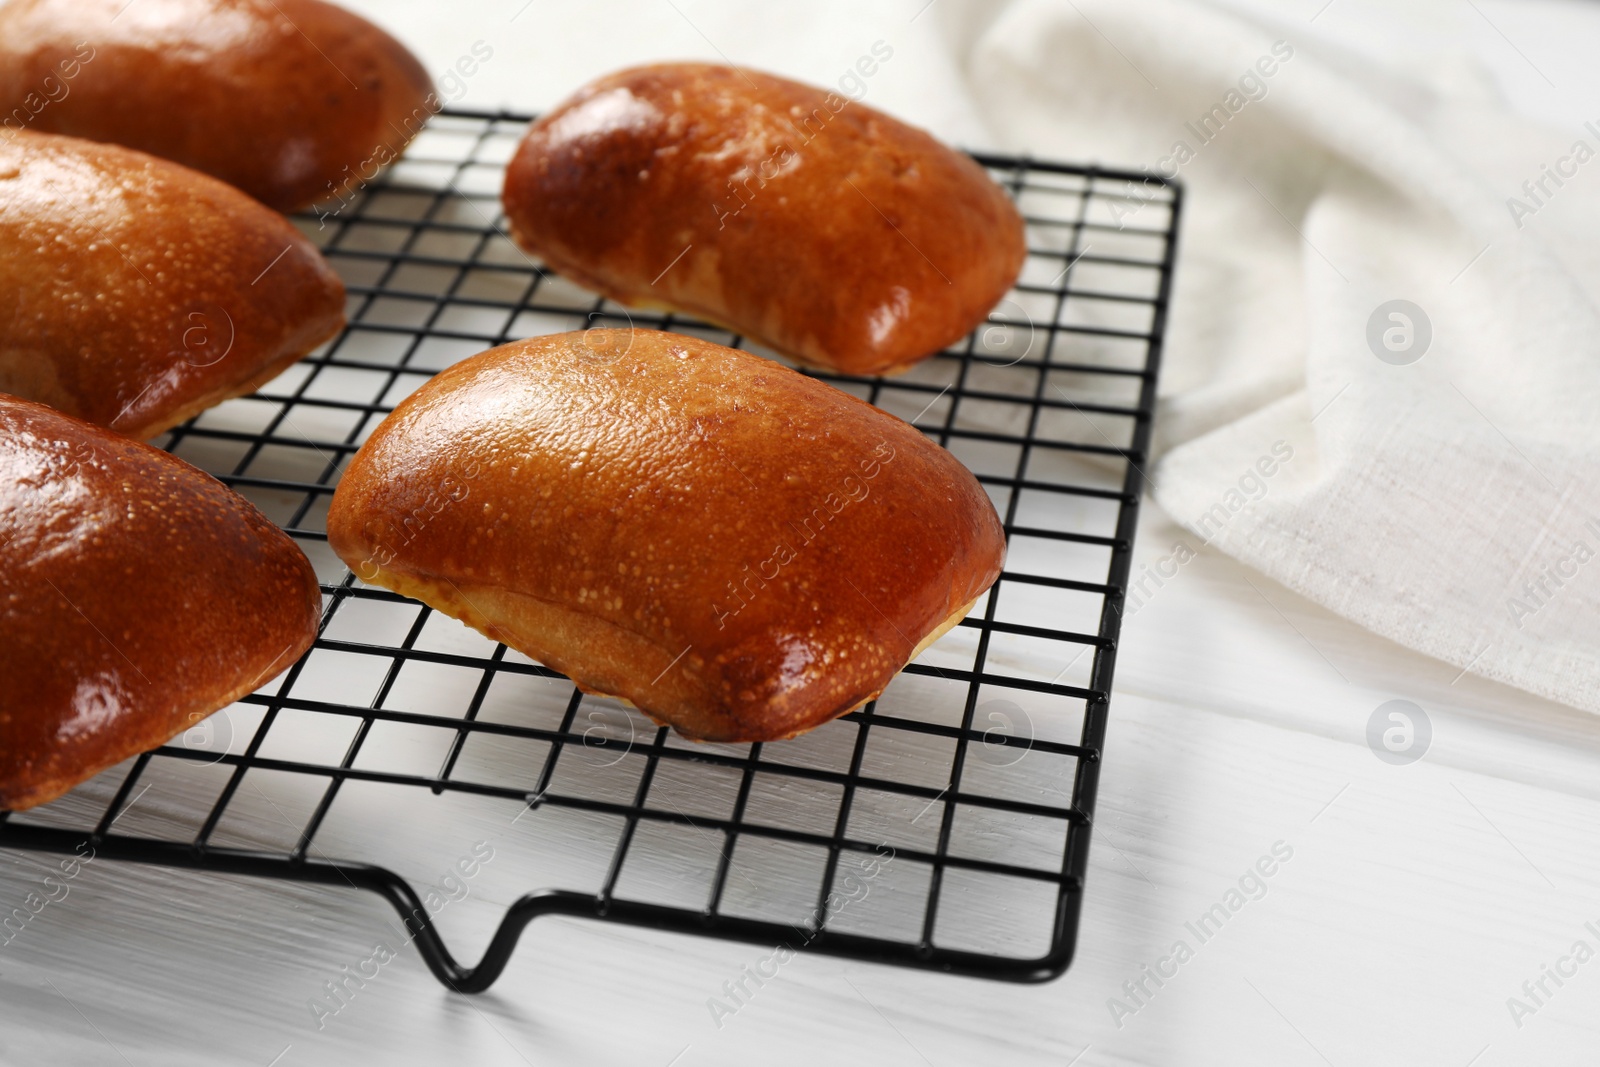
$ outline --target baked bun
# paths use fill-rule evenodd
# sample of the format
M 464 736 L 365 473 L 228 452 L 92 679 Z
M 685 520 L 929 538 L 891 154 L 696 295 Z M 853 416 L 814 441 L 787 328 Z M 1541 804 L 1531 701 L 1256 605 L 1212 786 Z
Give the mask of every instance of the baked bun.
M 1006 193 L 971 159 L 948 148 L 926 133 L 836 94 L 770 75 L 707 64 L 666 64 L 623 71 L 593 82 L 532 126 L 508 167 L 503 203 L 516 241 L 561 273 L 622 303 L 677 308 L 718 323 L 805 364 L 863 375 L 898 371 L 959 340 L 986 318 L 1017 278 L 1026 254 L 1023 221 Z
M 316 577 L 301 549 L 251 505 L 199 470 L 164 452 L 26 401 L 0 395 L 0 670 L 0 809 L 23 809 L 51 800 L 93 775 L 165 741 L 258 687 L 295 662 L 315 638 L 322 603 Z
M 357 185 L 393 160 L 438 107 L 428 74 L 411 54 L 388 34 L 353 13 L 316 0 L 13 0 L 0 6 L 0 118 L 10 130 L 22 127 L 121 144 L 190 166 L 236 186 L 277 210 L 297 210 Z
M 0 135 L 0 290 L 5 296 L 0 322 L 0 389 L 138 438 L 148 438 L 228 398 L 252 391 L 341 329 L 344 319 L 344 286 L 315 248 L 288 221 L 238 191 L 192 170 L 131 150 L 72 138 L 25 132 L 9 140 Z
M 689 738 L 731 742 L 785 739 L 876 698 L 903 665 L 959 620 L 1000 573 L 1005 541 L 994 507 L 970 471 L 904 421 L 771 361 L 690 337 L 654 331 L 593 330 L 528 339 L 480 354 L 439 373 L 396 408 L 355 456 L 336 490 L 327 522 L 330 545 L 361 579 L 415 597 L 572 678 L 584 691 L 621 697 Z

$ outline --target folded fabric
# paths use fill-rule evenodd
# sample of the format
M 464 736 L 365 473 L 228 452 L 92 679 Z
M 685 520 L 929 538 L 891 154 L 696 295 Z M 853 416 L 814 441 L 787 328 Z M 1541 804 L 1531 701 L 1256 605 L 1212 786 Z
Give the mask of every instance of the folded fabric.
M 1484 156 L 1528 126 L 1495 105 L 1486 82 L 1465 62 L 1434 64 L 1429 78 L 1375 68 L 1318 40 L 1306 22 L 1275 24 L 1183 0 L 1020 0 L 1004 5 L 945 0 L 942 23 L 981 110 L 1003 144 L 1039 154 L 1174 174 L 1189 186 L 1158 424 L 1161 455 L 1151 471 L 1156 501 L 1196 536 L 1351 620 L 1447 663 L 1597 713 L 1600 709 L 1600 316 L 1592 300 L 1600 219 L 1563 206 L 1600 188 L 1600 122 L 1571 131 L 1572 146 L 1517 184 L 1485 177 Z M 1110 247 L 1140 223 L 1137 185 L 1126 205 L 1083 239 Z M 1563 213 L 1563 230 L 1536 225 L 1553 206 Z

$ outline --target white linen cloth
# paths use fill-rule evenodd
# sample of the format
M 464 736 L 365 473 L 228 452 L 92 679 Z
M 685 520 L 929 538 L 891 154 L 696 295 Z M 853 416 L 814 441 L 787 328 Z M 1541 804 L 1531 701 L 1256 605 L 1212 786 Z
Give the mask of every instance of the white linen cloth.
M 440 9 L 425 0 L 359 0 L 351 5 L 394 28 L 439 71 L 481 37 L 498 51 L 461 89 L 463 103 L 547 107 L 589 77 L 636 62 L 688 57 L 721 58 L 829 85 L 879 38 L 896 51 L 867 89 L 867 101 L 964 145 L 1177 173 L 1188 191 L 1161 393 L 1154 499 L 1191 531 L 1190 548 L 1206 542 L 1369 629 L 1452 665 L 1600 713 L 1600 319 L 1600 157 L 1600 120 L 1552 134 L 1517 118 L 1497 99 L 1489 76 L 1464 57 L 1416 55 L 1382 66 L 1334 44 L 1311 23 L 1319 4 L 1285 5 L 1281 15 L 1242 12 L 1192 0 L 948 0 L 873 8 L 830 0 L 795 4 L 603 2 L 524 12 L 523 2 Z M 1399 299 L 1422 310 L 1395 320 L 1379 307 Z
M 1456 69 L 1450 93 L 1303 42 L 1308 26 L 1254 21 L 1184 0 L 1144 0 L 1136 4 L 1018 0 L 987 23 L 969 53 L 967 82 L 1004 141 L 1046 152 L 1157 164 L 1185 141 L 1196 156 L 1180 170 L 1189 192 L 1159 427 L 1166 450 L 1152 472 L 1157 502 L 1199 536 L 1317 602 L 1389 638 L 1463 668 L 1578 707 L 1600 712 L 1600 483 L 1600 318 L 1581 276 L 1548 249 L 1536 216 L 1563 199 L 1594 201 L 1600 166 L 1566 150 L 1547 161 L 1569 176 L 1528 189 L 1492 187 L 1454 147 L 1464 127 L 1494 150 L 1517 124 Z M 1369 343 L 1369 321 L 1380 306 L 1401 298 L 1423 309 L 1432 340 L 1416 363 L 1387 363 L 1382 333 L 1404 345 L 1406 322 L 1380 315 L 1377 348 Z M 1255 467 L 1282 440 L 1295 452 L 1266 479 Z M 1562 147 L 1600 152 L 1600 128 L 1581 128 Z M 1224 111 L 1199 132 L 1199 120 L 1220 103 Z

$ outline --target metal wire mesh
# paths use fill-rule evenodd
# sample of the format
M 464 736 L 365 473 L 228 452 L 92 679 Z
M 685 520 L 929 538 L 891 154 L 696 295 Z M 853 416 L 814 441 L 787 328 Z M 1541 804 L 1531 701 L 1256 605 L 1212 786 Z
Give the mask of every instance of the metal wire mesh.
M 1015 196 L 1028 221 L 1030 255 L 1018 286 L 972 337 L 894 380 L 817 376 L 909 420 L 968 464 L 994 499 L 1009 537 L 1006 571 L 968 619 L 906 668 L 878 701 L 796 740 L 761 746 L 686 743 L 619 703 L 580 694 L 564 678 L 416 603 L 357 581 L 327 549 L 323 519 L 342 468 L 382 417 L 432 373 L 485 348 L 533 334 L 631 322 L 741 346 L 742 339 L 688 319 L 625 309 L 576 287 L 525 256 L 506 237 L 497 201 L 504 164 L 529 120 L 505 113 L 445 112 L 391 171 L 349 200 L 296 219 L 348 282 L 351 326 L 338 338 L 251 397 L 232 401 L 171 432 L 164 446 L 218 476 L 291 532 L 319 569 L 326 605 L 317 646 L 281 678 L 166 746 L 105 774 L 52 806 L 0 819 L 0 847 L 67 852 L 89 837 L 101 855 L 166 865 L 352 886 L 384 893 L 400 911 L 433 973 L 458 990 L 485 989 L 506 965 L 521 929 L 539 914 L 561 913 L 1005 979 L 1042 980 L 1062 973 L 1073 951 L 1120 616 L 1151 423 L 1181 192 L 1142 175 L 995 156 L 976 157 Z M 412 834 L 449 823 L 465 804 L 491 807 L 515 824 L 566 827 L 523 843 L 540 881 L 508 910 L 477 968 L 461 967 L 446 949 L 412 881 L 360 846 L 402 820 Z M 125 820 L 131 804 L 175 774 L 191 781 L 171 802 Z

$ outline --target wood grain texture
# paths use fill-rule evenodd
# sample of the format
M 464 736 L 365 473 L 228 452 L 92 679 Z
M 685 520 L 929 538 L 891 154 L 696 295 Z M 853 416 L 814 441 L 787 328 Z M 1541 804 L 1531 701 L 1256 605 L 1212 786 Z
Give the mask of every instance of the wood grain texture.
M 1013 1064 L 1090 1067 L 1230 1067 L 1242 1063 L 1323 1064 L 1366 1063 L 1388 1065 L 1576 1063 L 1600 1042 L 1590 964 L 1519 1031 L 1504 1002 L 1581 937 L 1600 888 L 1596 824 L 1600 728 L 1592 718 L 1468 677 L 1365 633 L 1209 551 L 1131 621 L 1115 693 L 1078 957 L 1060 981 L 1021 987 L 800 955 L 718 1028 L 706 1001 L 772 950 L 555 918 L 534 924 L 499 986 L 476 999 L 447 994 L 407 947 L 321 1028 L 308 1003 L 385 938 L 394 912 L 368 895 L 95 862 L 0 953 L 5 1053 L 20 1062 L 98 1062 L 118 1048 L 134 1062 L 270 1064 L 339 1064 L 361 1056 L 411 1063 L 443 1059 L 515 1067 L 552 1060 L 619 1067 L 749 1063 Z M 388 810 L 393 791 L 358 792 L 336 804 L 320 854 L 382 860 L 424 885 L 481 839 L 497 849 L 467 897 L 436 916 L 453 948 L 470 958 L 480 951 L 504 908 L 535 884 L 599 885 L 616 831 L 597 819 L 504 801 L 459 804 L 422 822 L 423 804 Z M 1279 839 L 1295 848 L 1261 899 L 1250 902 L 1119 1029 L 1106 1004 L 1159 957 Z M 245 810 L 228 824 L 228 844 L 281 847 L 321 792 L 291 775 L 265 775 L 241 789 Z M 183 763 L 134 804 L 118 827 L 134 833 L 184 833 L 184 813 L 209 803 L 229 769 Z M 1384 765 L 1365 746 L 1364 725 L 1374 706 L 1402 694 L 1434 717 L 1434 750 L 1412 767 Z M 0 905 L 18 905 L 55 865 L 15 853 L 0 868 Z M 677 892 L 695 870 L 688 854 L 680 866 L 639 873 L 632 890 L 653 897 Z M 1153 513 L 1141 533 L 1142 563 L 1159 557 L 1176 529 Z M 434 647 L 483 652 L 484 640 L 457 626 Z M 1292 627 L 1299 627 L 1349 678 L 1343 682 Z M 406 751 L 398 738 L 372 758 L 392 762 Z M 521 756 L 483 753 L 513 775 Z M 94 784 L 102 806 L 121 776 Z
M 536 922 L 498 987 L 477 999 L 450 996 L 408 948 L 321 1030 L 307 1002 L 371 951 L 394 911 L 362 894 L 94 862 L 0 954 L 0 1059 L 22 1063 L 117 1063 L 263 1067 L 361 1063 L 581 1064 L 611 1067 L 847 1063 L 902 1067 L 1237 1067 L 1589 1065 L 1600 1042 L 1594 961 L 1517 1030 L 1504 1002 L 1567 950 L 1600 899 L 1596 807 L 1600 797 L 1600 724 L 1590 717 L 1475 678 L 1365 633 L 1212 551 L 1203 551 L 1124 625 L 1078 958 L 1059 982 L 1023 988 L 800 955 L 719 1030 L 705 1003 L 770 949 L 565 920 Z M 554 8 L 560 36 L 532 35 L 487 78 L 515 70 L 481 99 L 543 104 L 539 92 L 648 55 L 710 53 L 695 27 L 729 50 L 826 77 L 840 48 L 897 30 L 932 59 L 922 71 L 942 84 L 940 4 L 903 31 L 918 3 L 866 11 L 858 24 L 838 5 L 793 10 L 814 34 L 767 33 L 776 12 L 742 5 L 664 5 Z M 537 884 L 599 885 L 612 842 L 591 822 L 485 808 L 422 821 L 358 793 L 325 850 L 384 861 L 425 882 L 485 837 L 499 848 L 469 898 L 438 916 L 454 949 L 474 957 L 506 905 Z M 1253 902 L 1119 1030 L 1105 1005 L 1280 837 L 1297 849 L 1262 900 Z M 1564 87 L 1594 82 L 1582 8 L 1477 0 L 1484 13 Z M 212 803 L 229 769 L 182 762 L 117 823 L 129 832 L 193 835 L 189 814 Z M 282 843 L 314 797 L 297 775 L 263 774 L 240 789 L 250 802 L 227 841 Z M 1385 765 L 1367 749 L 1363 730 L 1375 706 L 1400 696 L 1424 706 L 1436 727 L 1432 752 L 1410 768 Z M 458 23 L 467 39 L 504 21 L 497 7 L 464 12 L 426 0 L 358 0 L 454 56 Z M 21 904 L 55 865 L 30 853 L 0 852 L 0 915 Z M 1337 3 L 1313 27 L 1355 41 L 1425 44 Z M 1483 54 L 1502 75 L 1521 72 L 1525 99 L 1543 99 L 1540 77 L 1469 11 Z M 1180 531 L 1147 504 L 1134 570 L 1168 556 Z M 435 618 L 421 645 L 483 656 L 492 646 L 463 626 Z M 405 707 L 442 707 L 460 688 L 405 678 Z M 680 890 L 693 856 L 672 870 L 640 872 L 640 894 Z M 480 758 L 514 781 L 526 754 L 488 750 Z M 349 700 L 345 670 L 328 668 L 329 699 Z M 235 706 L 236 736 L 247 737 L 261 709 Z M 381 745 L 382 760 L 418 757 L 399 737 Z M 122 768 L 94 784 L 103 807 Z M 567 690 L 551 682 L 546 703 L 564 702 Z M 1505 174 L 1508 191 L 1538 166 Z M 535 681 L 513 703 L 540 702 Z M 553 57 L 548 40 L 578 42 Z M 1582 203 L 1576 186 L 1558 204 Z

